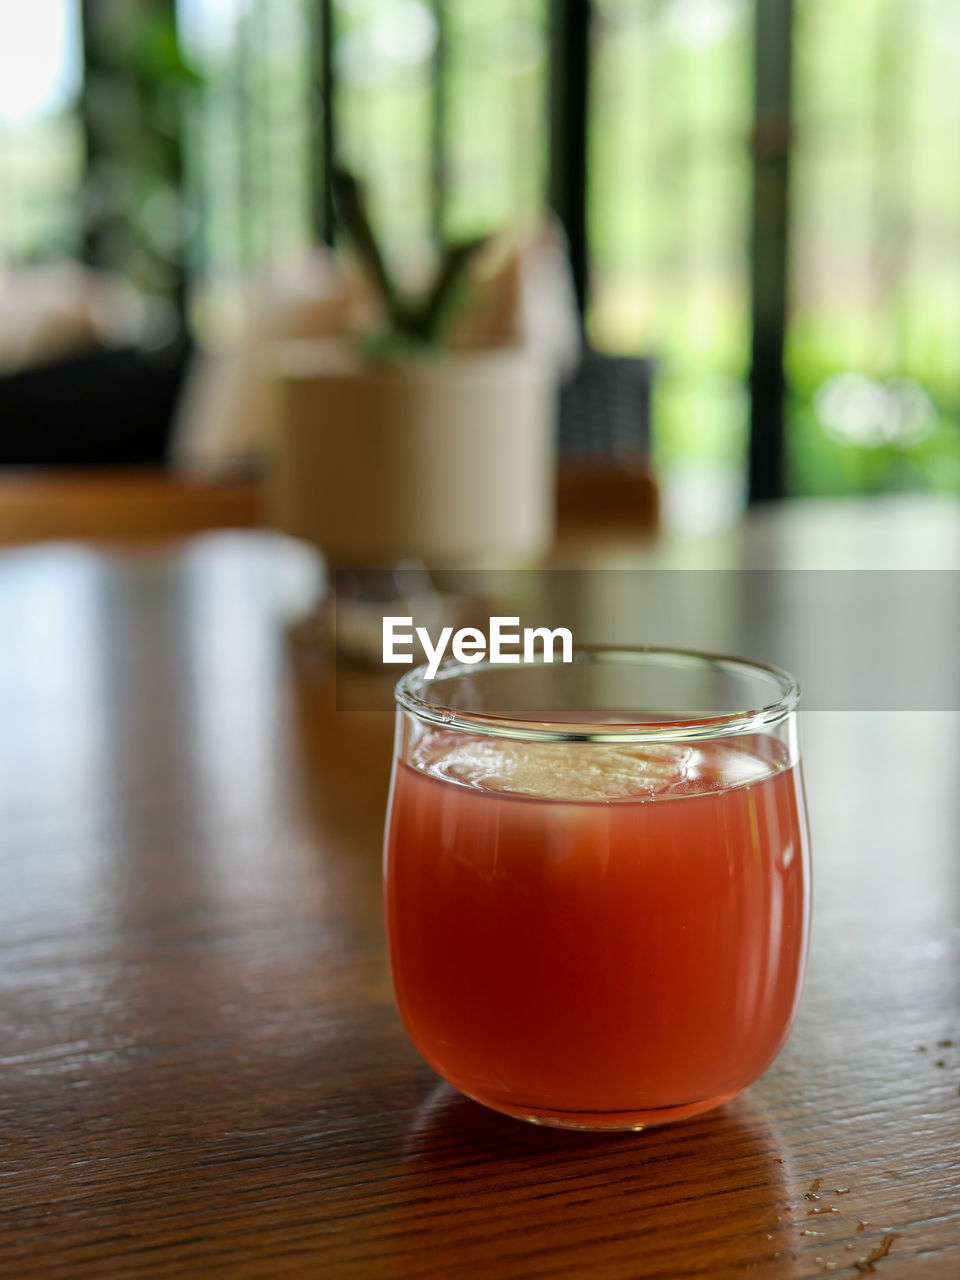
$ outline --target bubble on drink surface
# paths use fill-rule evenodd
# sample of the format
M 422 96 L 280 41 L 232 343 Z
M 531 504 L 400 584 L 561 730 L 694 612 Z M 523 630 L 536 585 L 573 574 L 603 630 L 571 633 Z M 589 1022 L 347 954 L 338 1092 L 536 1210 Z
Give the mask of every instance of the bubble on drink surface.
M 698 794 L 756 782 L 773 772 L 770 761 L 722 742 L 637 744 L 524 742 L 501 739 L 486 739 L 440 732 L 425 735 L 415 746 L 412 763 L 429 774 L 477 790 L 556 800 L 604 801 Z

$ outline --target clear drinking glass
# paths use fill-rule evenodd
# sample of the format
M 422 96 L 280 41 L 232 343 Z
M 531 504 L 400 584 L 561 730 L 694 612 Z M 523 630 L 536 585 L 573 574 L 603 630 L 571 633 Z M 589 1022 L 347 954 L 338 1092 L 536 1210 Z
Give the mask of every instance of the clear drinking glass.
M 651 649 L 577 650 L 571 664 L 445 665 L 431 682 L 418 667 L 397 684 L 397 735 L 385 849 L 386 920 L 395 997 L 406 1029 L 425 1060 L 455 1088 L 491 1108 L 532 1122 L 582 1129 L 634 1129 L 690 1116 L 723 1103 L 756 1080 L 782 1049 L 798 1009 L 807 954 L 810 892 L 809 847 L 796 731 L 797 683 L 777 668 L 707 654 Z

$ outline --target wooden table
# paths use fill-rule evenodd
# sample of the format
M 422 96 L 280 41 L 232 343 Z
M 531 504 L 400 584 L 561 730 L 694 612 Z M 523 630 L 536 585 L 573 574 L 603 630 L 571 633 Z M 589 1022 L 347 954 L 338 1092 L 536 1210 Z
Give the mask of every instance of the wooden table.
M 804 742 L 816 864 L 814 943 L 805 1003 L 791 1043 L 765 1077 L 734 1104 L 682 1125 L 625 1137 L 540 1131 L 486 1112 L 441 1085 L 407 1042 L 392 1004 L 381 927 L 380 838 L 390 758 L 390 716 L 334 711 L 329 672 L 290 642 L 281 619 L 290 576 L 283 551 L 262 534 L 214 535 L 128 554 L 66 543 L 6 551 L 0 567 L 0 1277 L 698 1277 L 960 1277 L 960 969 L 960 715 L 818 713 L 807 720 Z

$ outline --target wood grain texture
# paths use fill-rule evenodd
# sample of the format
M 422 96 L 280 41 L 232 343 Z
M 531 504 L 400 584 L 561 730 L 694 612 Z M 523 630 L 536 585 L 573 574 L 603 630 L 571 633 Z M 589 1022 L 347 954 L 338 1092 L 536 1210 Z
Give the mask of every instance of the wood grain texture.
M 798 1027 L 782 1057 L 753 1089 L 715 1114 L 641 1135 L 596 1137 L 537 1130 L 483 1111 L 440 1084 L 406 1041 L 391 1000 L 381 926 L 380 843 L 391 747 L 390 716 L 334 711 L 329 673 L 286 638 L 276 586 L 278 548 L 258 534 L 206 536 L 172 551 L 117 555 L 70 546 L 8 551 L 0 566 L 0 1277 L 413 1277 L 786 1278 L 875 1275 L 888 1280 L 951 1280 L 960 1275 L 960 968 L 960 716 L 817 713 L 803 726 L 816 872 L 814 942 L 808 987 Z

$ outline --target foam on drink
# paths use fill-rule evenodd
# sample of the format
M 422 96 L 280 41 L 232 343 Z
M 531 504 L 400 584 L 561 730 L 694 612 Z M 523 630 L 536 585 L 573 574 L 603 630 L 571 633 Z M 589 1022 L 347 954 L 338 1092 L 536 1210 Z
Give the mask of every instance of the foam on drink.
M 424 734 L 413 749 L 412 764 L 435 777 L 477 790 L 549 800 L 586 801 L 646 800 L 666 796 L 688 796 L 755 783 L 786 766 L 786 755 L 775 741 L 765 737 L 762 753 L 751 741 L 623 744 L 576 742 L 562 743 L 483 738 L 441 731 Z

